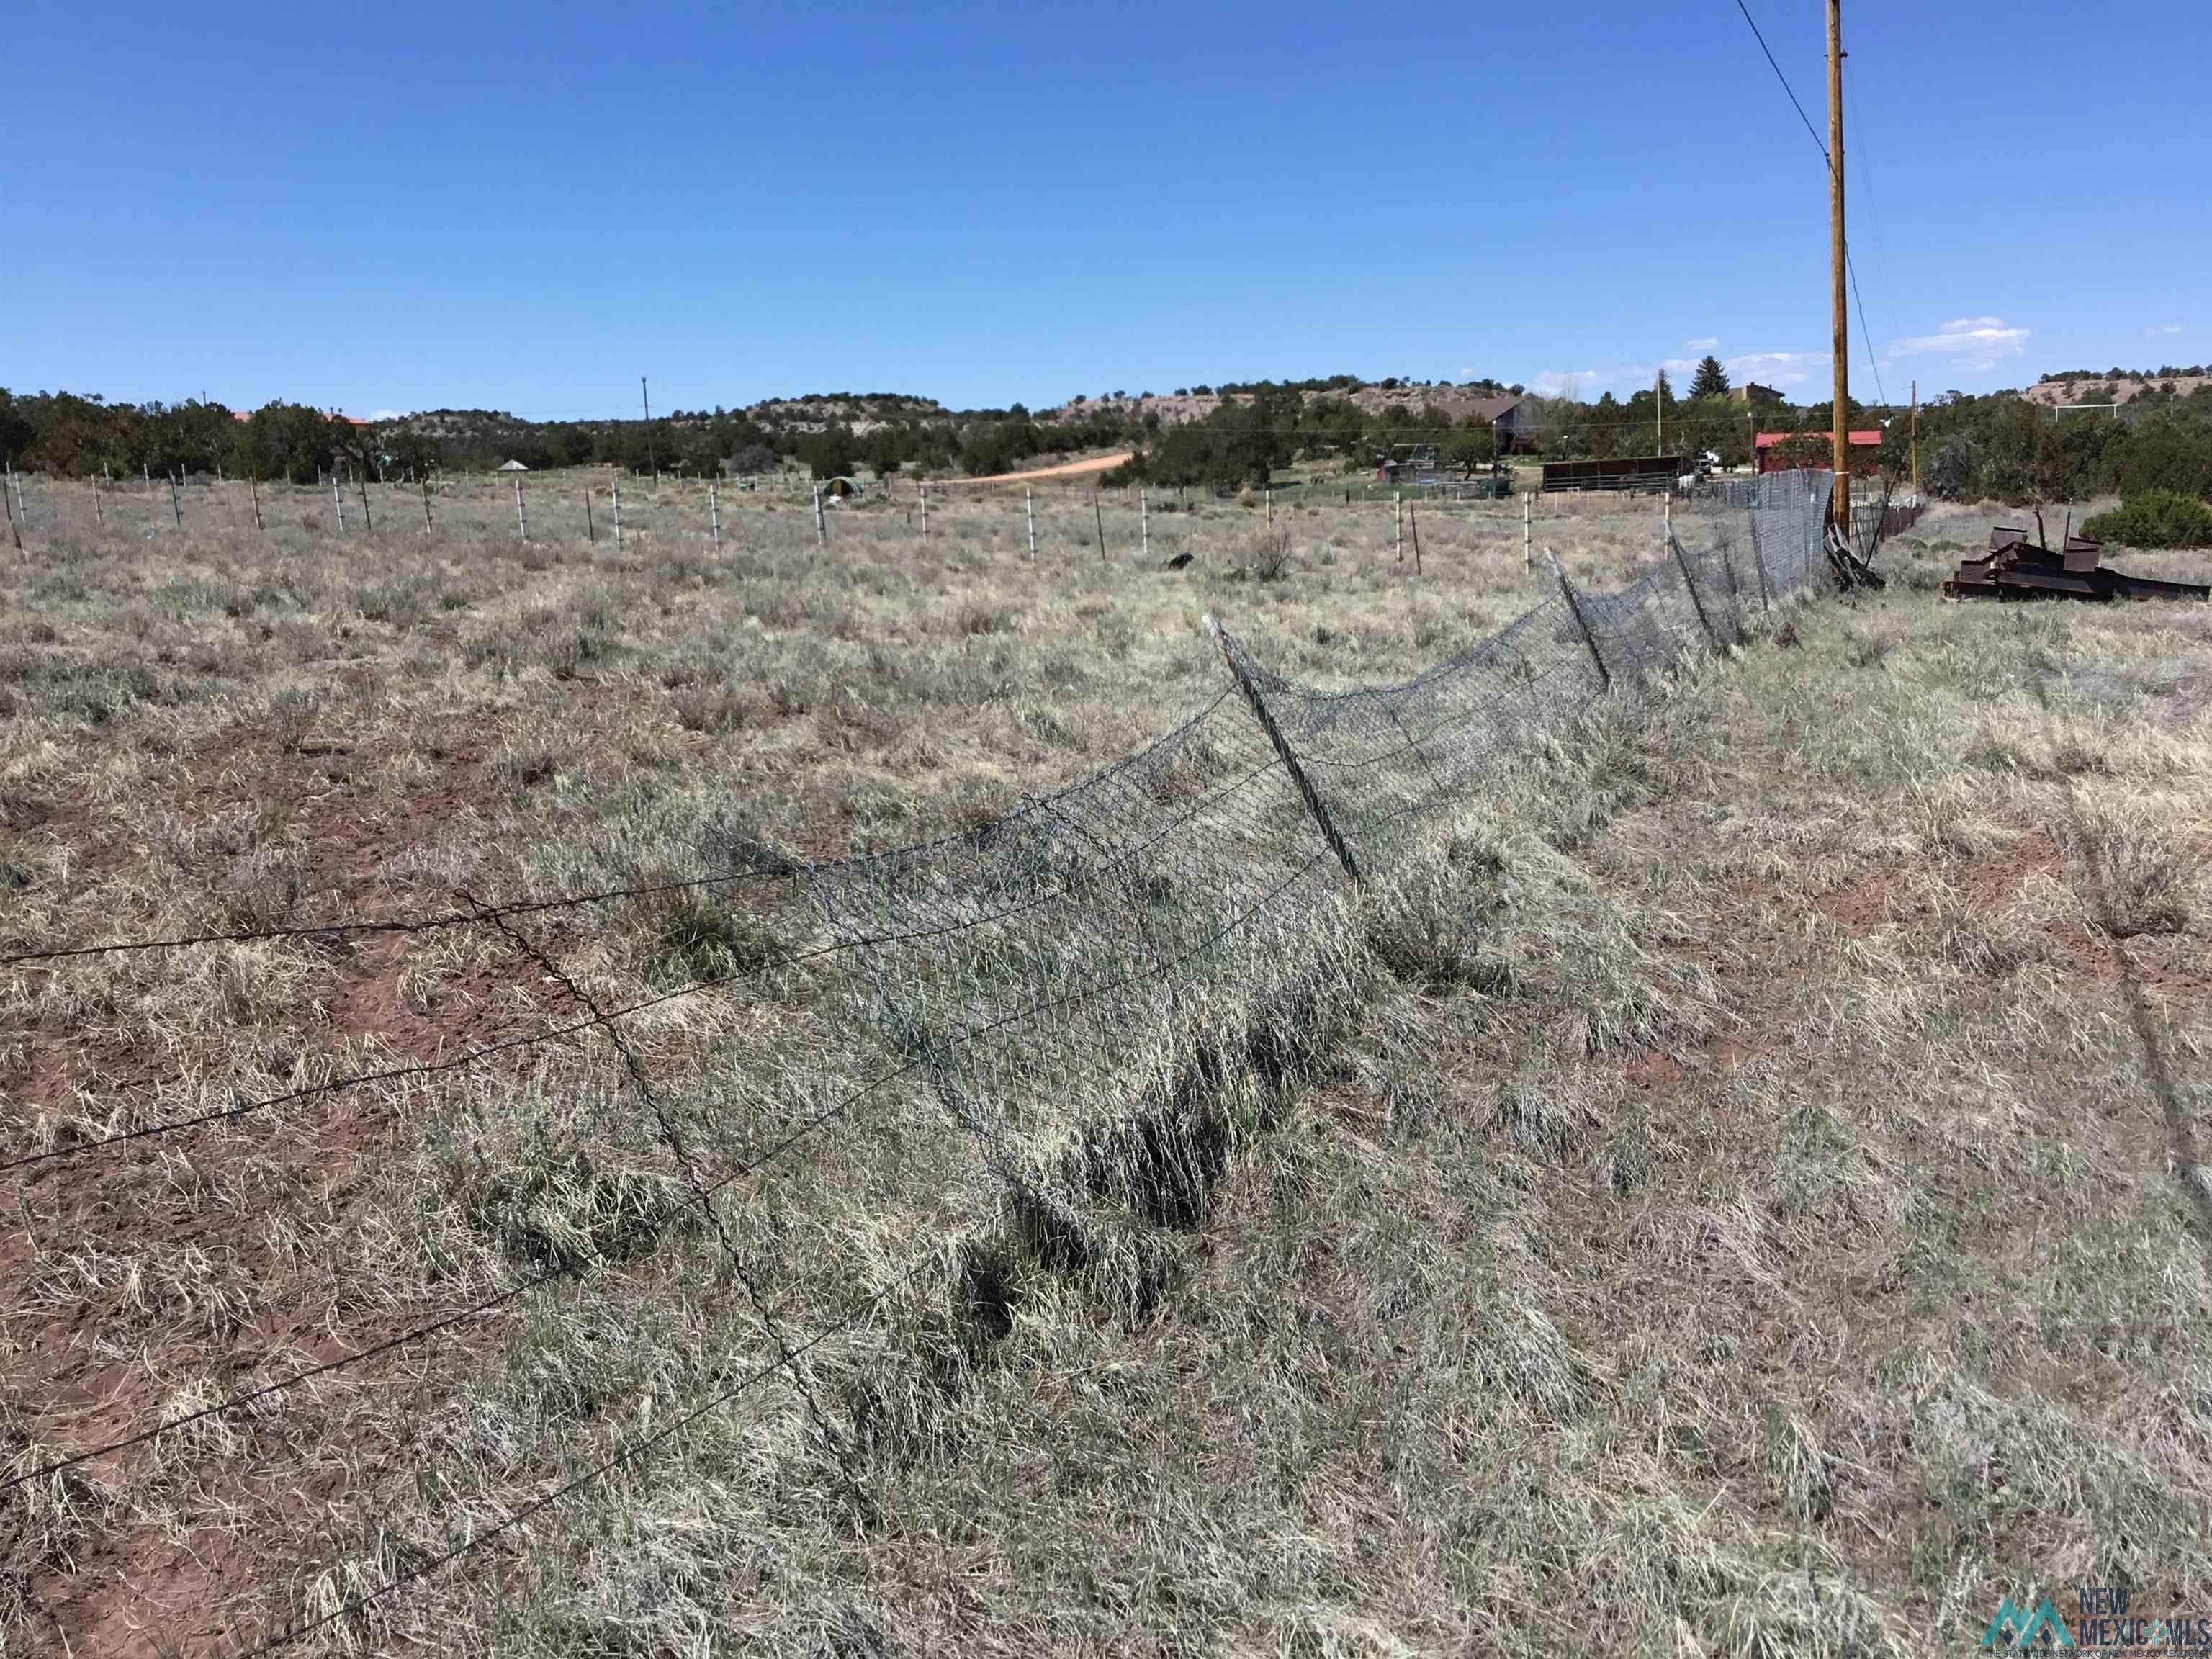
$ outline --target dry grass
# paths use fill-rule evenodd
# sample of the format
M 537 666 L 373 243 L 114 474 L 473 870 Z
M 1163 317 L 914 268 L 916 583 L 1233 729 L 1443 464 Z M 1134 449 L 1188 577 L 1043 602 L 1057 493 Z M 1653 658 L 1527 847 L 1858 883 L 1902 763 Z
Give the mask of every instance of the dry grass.
M 2212 641 L 2202 611 L 1938 608 L 1939 547 L 1887 599 L 1799 612 L 1777 640 L 1595 721 L 1480 798 L 1361 900 L 1333 897 L 1220 956 L 1196 994 L 1122 1035 L 1121 1066 L 975 1127 L 915 1076 L 882 1090 L 703 1211 L 684 1204 L 690 1170 L 732 1171 L 844 1098 L 877 1047 L 834 983 L 775 966 L 789 921 L 728 888 L 413 938 L 249 942 L 10 972 L 0 1127 L 9 1156 L 575 1018 L 579 1005 L 737 975 L 624 1023 L 644 1091 L 606 1042 L 574 1037 L 489 1064 L 10 1175 L 0 1455 L 18 1468 L 558 1269 L 579 1276 L 452 1334 L 5 1498 L 0 1620 L 9 1650 L 213 1652 L 218 1625 L 326 1613 L 737 1386 L 745 1393 L 416 1592 L 318 1631 L 325 1648 L 555 1654 L 838 1650 L 1500 1652 L 1911 1653 L 1977 1634 L 2002 1589 L 2119 1582 L 2178 1612 L 2212 1591 L 2212 1418 L 2205 1377 L 2203 839 Z M 328 501 L 277 496 L 272 525 L 160 530 L 33 485 L 33 544 L 0 629 L 9 947 L 453 902 L 814 859 L 969 826 L 1117 757 L 1222 689 L 1198 618 L 1213 610 L 1280 672 L 1334 684 L 1401 675 L 1527 609 L 1516 504 L 1424 517 L 1421 583 L 1390 561 L 1389 511 L 1153 510 L 1152 568 L 1099 560 L 1087 494 L 1045 500 L 1031 568 L 1019 501 L 933 505 L 927 548 L 900 506 L 838 509 L 826 558 L 796 503 L 726 498 L 719 552 L 696 500 L 624 490 L 625 550 L 576 538 L 517 545 L 496 495 L 441 500 L 435 538 L 394 498 L 342 561 L 295 526 Z M 1547 532 L 1575 577 L 1607 588 L 1656 548 L 1654 515 L 1573 506 Z M 545 536 L 574 481 L 532 478 L 532 532 Z

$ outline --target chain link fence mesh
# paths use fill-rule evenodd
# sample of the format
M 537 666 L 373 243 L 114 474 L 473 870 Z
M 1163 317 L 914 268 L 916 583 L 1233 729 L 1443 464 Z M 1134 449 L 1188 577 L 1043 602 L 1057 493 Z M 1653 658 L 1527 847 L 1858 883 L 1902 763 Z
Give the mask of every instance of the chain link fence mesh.
M 1757 615 L 1808 586 L 1822 569 L 1827 473 L 1765 477 L 1745 506 L 1689 520 L 1642 580 L 1615 595 L 1559 591 L 1497 634 L 1403 683 L 1322 692 L 1273 674 L 1225 632 L 1218 638 L 1232 684 L 1193 718 L 1110 769 L 970 832 L 928 844 L 791 871 L 759 903 L 781 908 L 779 936 L 809 940 L 807 971 L 820 977 L 860 1048 L 879 1051 L 856 1075 L 894 1075 L 974 1139 L 983 1170 L 1024 1204 L 1051 1190 L 1120 1199 L 1091 1167 L 1097 1126 L 1143 1117 L 1160 1103 L 1183 1097 L 1211 1043 L 1267 1018 L 1254 1004 L 1253 963 L 1289 955 L 1346 896 L 1350 871 L 1380 873 L 1420 822 L 1571 724 L 1611 688 L 1631 693 L 1694 654 L 1743 641 Z

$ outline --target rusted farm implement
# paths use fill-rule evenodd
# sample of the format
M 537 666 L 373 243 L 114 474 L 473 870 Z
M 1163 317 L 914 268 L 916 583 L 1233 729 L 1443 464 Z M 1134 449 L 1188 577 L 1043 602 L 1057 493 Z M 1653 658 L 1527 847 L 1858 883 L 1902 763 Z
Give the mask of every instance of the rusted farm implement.
M 1954 575 L 1942 585 L 1946 598 L 1984 597 L 2007 599 L 2068 598 L 2087 600 L 2212 598 L 2212 585 L 2170 581 L 2132 576 L 2101 565 L 2101 544 L 2067 532 L 2061 550 L 2050 550 L 2039 513 L 2033 542 L 2023 528 L 2000 526 L 1991 530 L 1989 551 L 1983 557 L 1962 560 Z

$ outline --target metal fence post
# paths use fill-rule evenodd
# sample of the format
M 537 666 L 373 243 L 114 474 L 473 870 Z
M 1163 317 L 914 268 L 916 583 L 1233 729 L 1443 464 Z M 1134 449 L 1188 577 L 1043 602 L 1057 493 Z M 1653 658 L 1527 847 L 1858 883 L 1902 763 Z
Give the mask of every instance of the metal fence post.
M 1602 689 L 1610 691 L 1613 678 L 1583 611 L 1577 597 L 1565 575 L 1553 551 L 1547 545 L 1546 554 L 1557 581 L 1586 643 L 1601 679 Z
M 1299 793 L 1304 802 L 1354 886 L 1364 884 L 1364 878 L 1352 852 L 1276 723 L 1267 706 L 1216 619 L 1207 613 L 1203 621 L 1237 684 Z
M 1680 571 L 1694 609 L 1711 643 L 1717 649 L 1722 647 L 1723 642 L 1711 622 L 1679 542 L 1669 529 L 1665 536 L 1670 550 Z

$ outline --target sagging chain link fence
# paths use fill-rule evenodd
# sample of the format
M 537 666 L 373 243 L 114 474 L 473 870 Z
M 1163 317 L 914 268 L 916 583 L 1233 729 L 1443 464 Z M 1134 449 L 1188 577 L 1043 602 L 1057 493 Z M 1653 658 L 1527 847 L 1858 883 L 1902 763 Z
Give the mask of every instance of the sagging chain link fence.
M 1188 720 L 1111 768 L 968 833 L 826 865 L 769 865 L 706 881 L 758 950 L 733 970 L 611 1008 L 526 937 L 521 946 L 605 1027 L 621 1065 L 598 1087 L 593 1132 L 642 1164 L 675 1163 L 661 1199 L 624 1221 L 619 1260 L 638 1261 L 664 1234 L 707 1218 L 746 1295 L 734 1318 L 763 1363 L 744 1377 L 763 1412 L 804 1413 L 839 1464 L 867 1437 L 905 1407 L 882 1372 L 878 1310 L 915 1288 L 949 1238 L 1014 1234 L 1043 1261 L 1103 1277 L 1134 1301 L 1148 1300 L 1167 1236 L 1202 1217 L 1234 1140 L 1238 1098 L 1294 1072 L 1343 1008 L 1345 978 L 1328 969 L 1353 892 L 1392 873 L 1421 827 L 1571 726 L 1609 692 L 1632 693 L 1686 659 L 1747 640 L 1759 615 L 1814 586 L 1826 565 L 1826 473 L 1772 474 L 1746 504 L 1686 520 L 1641 580 L 1618 594 L 1581 593 L 1552 567 L 1558 591 L 1504 629 L 1405 682 L 1322 692 L 1270 672 L 1224 628 L 1211 630 L 1226 672 L 1220 692 Z M 288 1388 L 502 1311 L 616 1260 L 586 1237 L 546 1269 L 397 1337 L 262 1382 L 134 1434 L 23 1470 L 9 1485 L 43 1479 L 217 1415 L 263 1411 Z M 669 1087 L 647 1079 L 649 1051 L 617 1038 L 615 1024 L 717 985 L 744 1012 L 724 1054 Z M 544 1497 L 304 1622 L 280 1621 L 282 1643 L 365 1611 L 519 1525 L 556 1498 Z M 562 1498 L 630 1460 L 629 1443 L 556 1492 Z M 940 1306 L 969 1297 L 972 1260 L 934 1291 Z M 590 1034 L 574 1023 L 550 1027 L 536 1042 Z M 511 938 L 527 907 L 495 913 Z M 187 1131 L 206 1115 L 132 1133 Z
M 1802 471 L 1765 478 L 1758 501 L 1736 512 L 1704 515 L 1632 586 L 1618 594 L 1579 593 L 1559 576 L 1556 593 L 1501 631 L 1406 682 L 1325 693 L 1294 684 L 1255 662 L 1231 631 L 1213 630 L 1231 684 L 1193 718 L 1108 771 L 958 838 L 791 872 L 779 929 L 819 925 L 842 949 L 816 961 L 838 976 L 854 1026 L 872 1033 L 981 1150 L 979 1172 L 1022 1194 L 1070 1189 L 1128 1200 L 1079 1164 L 1097 1162 L 1096 1125 L 1139 1120 L 1167 1134 L 1159 1103 L 1187 1097 L 1209 1042 L 1201 1027 L 1266 1025 L 1252 972 L 1368 875 L 1385 872 L 1417 828 L 1547 738 L 1562 733 L 1609 690 L 1632 692 L 1686 657 L 1742 642 L 1757 615 L 1813 585 L 1822 568 L 1829 475 Z M 1080 1230 L 1076 1218 L 1056 1212 L 1052 1225 Z

